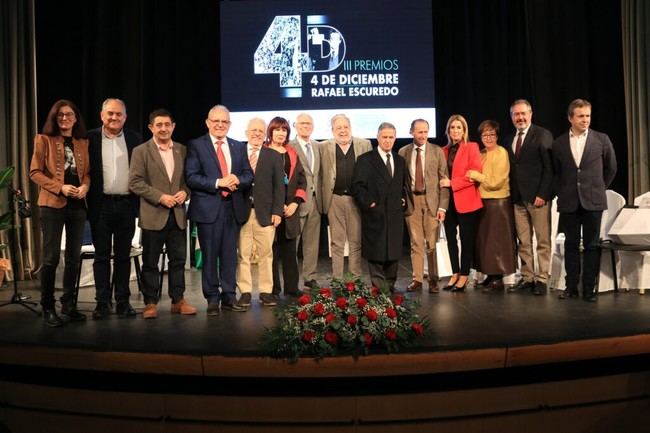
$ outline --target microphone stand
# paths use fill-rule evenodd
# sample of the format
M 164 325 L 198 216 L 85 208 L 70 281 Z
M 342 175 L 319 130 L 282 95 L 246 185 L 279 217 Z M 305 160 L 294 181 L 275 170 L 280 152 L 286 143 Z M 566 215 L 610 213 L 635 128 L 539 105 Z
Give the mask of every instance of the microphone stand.
M 9 200 L 9 209 L 11 213 L 11 222 L 12 227 L 10 231 L 10 238 L 12 249 L 11 261 L 13 273 L 13 294 L 10 301 L 0 304 L 0 308 L 10 305 L 20 305 L 38 315 L 42 314 L 33 307 L 39 305 L 35 302 L 27 301 L 28 298 L 22 296 L 18 291 L 18 284 L 16 272 L 17 266 L 17 239 L 16 232 L 17 228 L 15 220 L 15 203 L 18 203 L 18 209 L 21 219 L 26 218 L 31 216 L 31 210 L 28 202 L 22 195 L 21 191 L 8 186 L 8 190 L 11 195 L 11 200 Z

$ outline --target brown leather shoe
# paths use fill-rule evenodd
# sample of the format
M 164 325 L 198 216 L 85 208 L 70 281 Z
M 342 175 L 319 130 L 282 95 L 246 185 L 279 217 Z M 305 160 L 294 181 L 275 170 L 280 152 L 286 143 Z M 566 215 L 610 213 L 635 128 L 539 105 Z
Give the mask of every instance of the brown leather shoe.
M 421 291 L 422 289 L 422 283 L 416 280 L 412 280 L 407 287 L 406 291 L 409 292 Z
M 177 303 L 173 303 L 171 307 L 171 313 L 176 314 L 189 315 L 193 315 L 197 313 L 197 309 L 193 306 L 187 303 L 184 299 L 180 299 Z
M 428 285 L 429 283 L 429 287 L 428 292 L 434 294 L 435 294 L 439 293 L 438 282 L 437 280 L 429 280 Z
M 143 318 L 146 319 L 153 319 L 157 318 L 157 308 L 156 304 L 147 304 L 144 311 L 143 312 Z

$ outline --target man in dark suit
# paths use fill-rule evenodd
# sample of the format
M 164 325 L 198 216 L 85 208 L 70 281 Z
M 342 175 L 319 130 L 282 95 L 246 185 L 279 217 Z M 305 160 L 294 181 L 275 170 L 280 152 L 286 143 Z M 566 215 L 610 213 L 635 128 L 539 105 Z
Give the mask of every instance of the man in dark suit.
M 375 287 L 386 288 L 393 293 L 398 269 L 398 263 L 402 251 L 405 199 L 405 188 L 410 180 L 404 159 L 391 151 L 396 139 L 396 129 L 392 124 L 385 122 L 379 126 L 377 137 L 378 143 L 377 148 L 360 156 L 355 166 L 352 184 L 352 194 L 360 209 L 362 216 L 362 256 L 367 259 L 372 283 Z
M 129 189 L 140 198 L 140 214 L 139 225 L 142 229 L 143 262 L 142 275 L 142 290 L 146 307 L 143 313 L 143 318 L 152 319 L 157 317 L 157 307 L 162 281 L 159 262 L 164 246 L 169 259 L 168 274 L 168 292 L 172 300 L 171 313 L 194 315 L 197 310 L 184 299 L 185 286 L 186 236 L 187 219 L 184 205 L 189 192 L 184 180 L 184 167 L 186 152 L 185 146 L 172 140 L 172 135 L 175 125 L 171 113 L 163 109 L 156 109 L 149 115 L 149 128 L 153 135 L 152 139 L 135 148 L 133 154 L 129 177 Z
M 583 258 L 582 277 L 583 299 L 590 302 L 596 302 L 595 284 L 599 269 L 600 259 L 599 237 L 602 212 L 607 208 L 606 189 L 614 179 L 617 169 L 615 153 L 609 137 L 605 134 L 589 129 L 591 117 L 591 103 L 582 99 L 576 99 L 570 103 L 568 109 L 569 131 L 557 138 L 552 145 L 552 158 L 555 171 L 554 183 L 558 198 L 557 209 L 560 214 L 560 224 L 565 234 L 565 255 L 566 289 L 559 299 L 577 298 L 579 281 L 581 272 L 579 247 L 581 238 L 583 245 Z
M 297 151 L 300 162 L 304 169 L 307 182 L 306 199 L 299 207 L 301 231 L 300 239 L 302 243 L 302 252 L 303 256 L 302 271 L 304 286 L 317 291 L 321 287 L 316 280 L 321 224 L 322 201 L 319 183 L 320 160 L 319 149 L 319 143 L 311 138 L 314 126 L 312 117 L 306 113 L 300 113 L 294 123 L 297 133 L 295 138 L 288 143 Z
M 553 172 L 550 152 L 553 138 L 549 131 L 532 123 L 532 108 L 529 102 L 520 98 L 511 104 L 510 115 L 517 132 L 505 140 L 504 145 L 509 152 L 511 160 L 511 195 L 514 206 L 515 225 L 519 242 L 519 255 L 521 262 L 521 281 L 508 291 L 529 290 L 536 295 L 545 295 L 550 274 L 551 250 L 551 202 L 553 198 L 552 186 Z M 537 241 L 538 272 L 535 274 L 535 257 L 533 249 L 533 230 Z
M 247 309 L 251 304 L 253 281 L 251 257 L 254 246 L 257 257 L 258 297 L 263 306 L 273 307 L 278 303 L 272 293 L 273 287 L 273 245 L 277 227 L 281 224 L 284 209 L 285 195 L 283 158 L 281 154 L 263 145 L 266 132 L 265 121 L 259 118 L 254 118 L 249 121 L 246 133 L 248 141 L 247 152 L 250 165 L 254 173 L 254 183 L 244 191 L 249 216 L 240 230 L 236 281 L 241 295 L 237 305 Z
M 135 228 L 135 219 L 137 215 L 137 198 L 128 190 L 128 177 L 130 161 L 133 149 L 142 142 L 139 134 L 124 128 L 127 115 L 124 102 L 116 98 L 109 98 L 104 101 L 100 115 L 103 127 L 88 131 L 91 185 L 87 197 L 88 213 L 95 253 L 93 267 L 97 304 L 93 314 L 94 321 L 108 318 L 114 288 L 115 288 L 116 314 L 128 317 L 134 317 L 136 313 L 129 301 L 130 259 L 129 255 Z M 111 253 L 113 257 L 113 274 L 111 279 Z
M 411 124 L 410 133 L 413 137 L 413 143 L 403 147 L 399 151 L 399 155 L 405 159 L 411 180 L 411 198 L 409 202 L 413 204 L 413 210 L 406 220 L 410 236 L 412 272 L 412 280 L 407 288 L 407 292 L 421 291 L 424 274 L 424 261 L 427 260 L 429 276 L 428 287 L 429 293 L 438 293 L 438 277 L 436 253 L 438 226 L 444 220 L 449 201 L 449 188 L 442 188 L 438 185 L 440 179 L 449 177 L 446 159 L 440 147 L 428 142 L 429 128 L 428 122 L 423 119 L 416 119 Z
M 247 208 L 242 190 L 250 187 L 253 180 L 253 174 L 248 160 L 246 147 L 243 143 L 226 137 L 231 125 L 229 111 L 225 106 L 217 105 L 210 110 L 206 122 L 209 133 L 189 142 L 185 168 L 187 185 L 191 188 L 191 199 L 187 216 L 197 224 L 198 238 L 203 254 L 202 283 L 203 293 L 208 302 L 207 314 L 214 316 L 220 314 L 220 308 L 235 311 L 246 311 L 236 303 L 235 280 L 237 260 L 237 244 L 241 225 L 248 219 Z

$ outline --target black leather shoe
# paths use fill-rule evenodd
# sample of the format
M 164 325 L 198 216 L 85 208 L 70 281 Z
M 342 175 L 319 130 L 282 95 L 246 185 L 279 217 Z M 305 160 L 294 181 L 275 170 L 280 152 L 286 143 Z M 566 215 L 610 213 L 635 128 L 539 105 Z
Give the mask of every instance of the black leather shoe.
M 310 281 L 305 281 L 304 284 L 305 288 L 307 288 L 311 290 L 317 291 L 321 288 L 320 287 L 319 283 L 315 280 L 308 280 Z
M 482 289 L 483 294 L 484 293 L 491 293 L 502 292 L 504 289 L 504 284 L 502 279 L 493 279 L 488 285 Z
M 60 327 L 64 325 L 65 321 L 57 315 L 55 309 L 44 309 L 42 313 L 45 325 L 52 327 Z
M 454 285 L 452 289 L 450 291 L 454 293 L 464 292 L 468 281 L 466 281 L 462 286 L 458 286 Z
M 412 292 L 421 291 L 422 289 L 422 282 L 416 280 L 412 280 L 409 284 L 406 289 L 407 292 Z
M 232 301 L 222 301 L 221 304 L 221 309 L 223 310 L 227 310 L 237 312 L 243 312 L 247 311 L 247 308 L 237 305 L 237 303 Z
M 100 320 L 107 319 L 111 313 L 111 310 L 109 304 L 104 302 L 98 302 L 96 307 L 92 314 L 93 321 L 94 320 Z
M 124 302 L 118 302 L 116 305 L 116 314 L 125 317 L 135 317 L 137 313 L 136 311 L 127 300 Z
M 79 312 L 75 306 L 70 306 L 64 304 L 61 309 L 61 314 L 67 316 L 71 322 L 79 322 L 86 321 L 86 315 Z
M 593 303 L 597 302 L 597 297 L 596 293 L 592 292 L 588 292 L 584 294 L 583 299 L 584 301 Z
M 564 300 L 566 299 L 577 298 L 575 299 L 579 298 L 579 295 L 577 291 L 570 290 L 566 290 L 558 296 L 558 299 Z
M 300 290 L 295 290 L 297 291 L 287 292 L 285 290 L 285 296 L 295 298 L 297 298 L 303 295 L 303 292 Z
M 478 287 L 485 288 L 489 288 L 492 282 L 496 280 L 495 279 L 493 276 L 489 275 L 482 281 L 482 282 L 477 284 L 477 289 Z
M 512 293 L 520 291 L 533 291 L 535 287 L 535 283 L 532 281 L 527 282 L 522 279 L 515 286 L 508 288 L 508 293 Z
M 538 296 L 542 296 L 546 294 L 547 290 L 547 286 L 544 282 L 536 281 L 533 290 L 533 295 Z
M 206 312 L 207 316 L 216 316 L 220 315 L 220 306 L 218 302 L 211 302 L 209 303 L 208 304 L 207 310 Z

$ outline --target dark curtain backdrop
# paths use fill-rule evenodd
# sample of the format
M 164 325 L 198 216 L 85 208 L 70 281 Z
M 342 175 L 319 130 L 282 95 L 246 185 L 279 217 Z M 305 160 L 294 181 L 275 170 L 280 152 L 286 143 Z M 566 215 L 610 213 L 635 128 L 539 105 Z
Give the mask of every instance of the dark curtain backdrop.
M 619 160 L 619 170 L 613 188 L 627 195 L 627 158 L 622 56 L 621 15 L 620 0 L 483 0 L 433 1 L 432 5 L 433 29 L 404 28 L 405 32 L 433 32 L 435 65 L 427 65 L 435 82 L 438 142 L 443 144 L 446 119 L 453 113 L 465 114 L 476 140 L 475 127 L 488 117 L 500 122 L 504 133 L 512 128 L 508 112 L 510 103 L 517 98 L 528 98 L 533 105 L 534 121 L 558 135 L 568 128 L 566 108 L 571 99 L 582 97 L 593 103 L 592 128 L 610 134 Z M 99 126 L 99 105 L 108 95 L 123 98 L 127 103 L 129 118 L 126 124 L 148 136 L 146 117 L 151 110 L 160 106 L 170 109 L 176 116 L 175 138 L 182 142 L 205 132 L 204 120 L 208 109 L 219 101 L 220 40 L 219 29 L 219 1 L 134 0 L 53 2 L 46 0 L 36 0 L 39 123 L 54 100 L 64 97 L 77 101 L 90 127 Z M 391 22 L 377 23 L 377 31 Z M 350 11 L 354 14 L 354 2 L 350 0 Z M 243 129 L 246 125 L 232 125 Z

